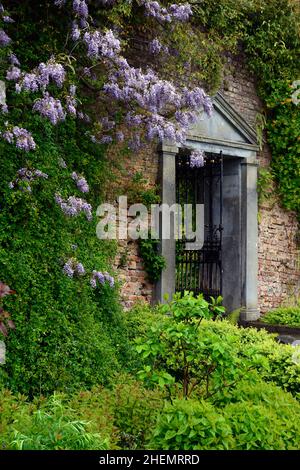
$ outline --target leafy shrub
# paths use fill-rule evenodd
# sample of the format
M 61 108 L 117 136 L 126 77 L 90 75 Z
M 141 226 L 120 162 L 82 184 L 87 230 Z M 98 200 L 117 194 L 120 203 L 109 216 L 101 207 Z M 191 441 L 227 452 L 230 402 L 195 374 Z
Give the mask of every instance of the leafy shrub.
M 3 440 L 2 445 L 5 448 L 21 450 L 56 450 L 63 449 L 67 450 L 108 449 L 110 444 L 98 434 L 90 431 L 88 422 L 75 418 L 72 409 L 66 408 L 59 397 L 54 395 L 45 403 L 38 407 L 34 404 L 27 403 L 23 400 L 21 406 L 15 404 L 12 396 L 6 405 L 10 404 L 13 415 L 5 434 L 1 435 Z M 1 399 L 1 407 L 5 417 L 5 410 Z
M 295 397 L 299 397 L 300 389 L 300 363 L 295 358 L 296 349 L 290 345 L 280 344 L 275 340 L 276 335 L 272 335 L 263 329 L 259 330 L 252 328 L 241 328 L 231 324 L 225 320 L 221 322 L 203 322 L 201 330 L 205 336 L 206 331 L 212 331 L 217 334 L 221 341 L 227 341 L 227 337 L 230 336 L 237 347 L 234 353 L 238 355 L 243 363 L 246 358 L 252 370 L 257 370 L 264 380 L 273 382 L 285 390 L 291 392 Z
M 230 386 L 245 369 L 244 364 L 235 352 L 238 346 L 236 337 L 227 335 L 226 341 L 220 342 L 218 335 L 211 331 L 206 330 L 204 335 L 200 325 L 203 319 L 210 319 L 223 315 L 224 309 L 220 304 L 221 298 L 213 300 L 209 304 L 202 296 L 194 297 L 192 293 L 187 292 L 181 297 L 178 293 L 170 303 L 160 307 L 161 311 L 168 314 L 163 320 L 159 321 L 148 330 L 147 338 L 138 340 L 137 350 L 144 361 L 144 369 L 139 373 L 139 377 L 149 383 L 157 383 L 161 386 L 166 386 L 170 391 L 176 389 L 185 396 L 189 396 L 197 390 L 207 397 L 214 393 L 225 385 Z
M 223 416 L 208 402 L 182 399 L 176 399 L 172 403 L 167 403 L 163 411 L 159 416 L 156 427 L 150 440 L 148 446 L 150 449 L 173 450 L 190 450 L 225 449 L 232 448 L 233 444 L 230 427 L 226 422 Z
M 129 449 L 144 448 L 146 439 L 154 426 L 159 412 L 162 408 L 164 403 L 162 391 L 156 388 L 150 390 L 143 387 L 142 383 L 137 381 L 127 375 L 118 378 L 116 383 L 112 392 L 113 397 L 114 415 L 113 413 L 114 424 L 118 431 L 118 444 L 121 448 Z
M 299 442 L 300 406 L 292 396 L 271 384 L 264 383 L 256 377 L 256 383 L 249 384 L 246 380 L 240 384 L 228 395 L 229 403 L 224 407 L 217 407 L 206 401 L 184 400 L 175 399 L 172 403 L 167 403 L 159 416 L 152 436 L 149 441 L 149 447 L 154 449 L 183 450 L 209 449 L 213 450 L 220 449 L 249 450 L 290 450 L 298 448 Z
M 292 327 L 300 327 L 300 309 L 299 305 L 294 307 L 280 307 L 271 311 L 267 312 L 261 319 L 261 321 L 266 323 L 280 325 L 284 325 Z
M 273 407 L 264 403 L 260 404 L 253 404 L 252 400 L 236 403 L 231 403 L 224 408 L 224 415 L 226 422 L 230 425 L 235 442 L 234 446 L 235 450 L 294 450 L 298 449 L 300 433 L 299 431 L 300 417 L 300 410 L 299 405 L 295 402 L 288 409 L 283 400 L 281 404 Z M 284 392 L 280 392 L 284 395 Z
M 156 422 L 157 416 L 162 407 L 164 402 L 161 390 L 157 389 L 149 390 L 144 388 L 140 382 L 125 374 L 115 377 L 115 385 L 111 388 L 106 388 L 102 386 L 96 386 L 89 390 L 84 390 L 71 395 L 61 394 L 56 394 L 47 398 L 40 396 L 29 402 L 25 396 L 19 394 L 15 396 L 7 390 L 0 391 L 0 407 L 1 417 L 0 428 L 1 438 L 0 445 L 5 448 L 40 449 L 51 449 L 55 448 L 72 449 L 83 449 L 105 448 L 116 449 L 120 448 L 128 449 L 143 448 L 146 440 Z

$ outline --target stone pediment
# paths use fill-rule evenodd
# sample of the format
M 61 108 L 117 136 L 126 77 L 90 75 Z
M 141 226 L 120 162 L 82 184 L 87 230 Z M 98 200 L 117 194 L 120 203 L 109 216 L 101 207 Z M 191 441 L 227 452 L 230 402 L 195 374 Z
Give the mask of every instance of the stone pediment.
M 219 92 L 213 99 L 214 108 L 212 117 L 208 118 L 204 112 L 199 115 L 199 119 L 191 128 L 188 134 L 187 142 L 195 142 L 200 141 L 209 144 L 218 144 L 237 148 L 241 148 L 254 150 L 258 150 L 256 132 L 247 122 L 225 99 Z

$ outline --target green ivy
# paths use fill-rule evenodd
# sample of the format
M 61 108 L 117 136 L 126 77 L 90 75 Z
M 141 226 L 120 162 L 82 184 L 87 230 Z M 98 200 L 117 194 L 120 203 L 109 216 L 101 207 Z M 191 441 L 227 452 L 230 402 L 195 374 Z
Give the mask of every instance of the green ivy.
M 166 261 L 164 257 L 159 254 L 159 241 L 156 239 L 151 239 L 150 236 L 146 239 L 139 239 L 139 248 L 141 256 L 143 259 L 145 269 L 151 282 L 155 282 L 160 279 L 162 270 L 166 268 Z
M 221 0 L 215 3 L 208 0 L 203 0 L 200 5 L 195 6 L 195 19 L 199 26 L 205 30 L 207 37 L 214 37 L 215 48 L 220 50 L 225 58 L 228 52 L 233 53 L 245 52 L 248 64 L 258 81 L 258 91 L 267 109 L 267 121 L 266 126 L 268 141 L 272 155 L 272 168 L 277 183 L 283 206 L 296 212 L 300 218 L 300 105 L 296 106 L 292 101 L 291 96 L 293 92 L 292 83 L 300 78 L 299 40 L 300 22 L 299 10 L 294 2 L 287 0 Z M 215 82 L 217 78 L 206 76 L 205 80 L 209 83 Z

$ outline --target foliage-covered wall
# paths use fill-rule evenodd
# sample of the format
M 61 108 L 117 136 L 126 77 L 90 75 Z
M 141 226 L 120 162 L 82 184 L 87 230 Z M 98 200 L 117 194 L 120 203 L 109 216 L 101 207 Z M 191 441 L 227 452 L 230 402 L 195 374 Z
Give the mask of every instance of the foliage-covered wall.
M 247 54 L 250 66 L 259 79 L 259 91 L 268 108 L 268 136 L 273 154 L 273 166 L 285 207 L 299 211 L 299 108 L 291 100 L 291 85 L 299 71 L 299 20 L 288 0 L 230 0 L 191 2 L 191 6 L 165 1 L 158 7 L 148 0 L 128 1 L 124 0 L 85 2 L 57 0 L 38 3 L 27 0 L 23 2 L 13 1 L 1 8 L 0 55 L 1 78 L 7 82 L 7 107 L 1 106 L 0 127 L 1 134 L 0 229 L 0 279 L 10 285 L 18 294 L 4 298 L 4 306 L 11 312 L 16 328 L 7 338 L 7 361 L 2 380 L 13 389 L 30 392 L 66 389 L 108 381 L 111 374 L 126 361 L 126 337 L 111 268 L 116 246 L 112 243 L 97 240 L 95 232 L 95 212 L 111 173 L 111 164 L 106 157 L 106 148 L 117 141 L 123 153 L 129 155 L 146 140 L 150 141 L 171 138 L 179 143 L 201 107 L 210 115 L 211 101 L 200 85 L 213 93 L 219 88 L 225 55 L 243 48 Z M 147 47 L 147 62 L 142 70 L 136 67 L 134 54 L 140 41 Z M 120 128 L 128 127 L 128 136 L 124 136 Z M 176 76 L 176 83 L 169 81 Z

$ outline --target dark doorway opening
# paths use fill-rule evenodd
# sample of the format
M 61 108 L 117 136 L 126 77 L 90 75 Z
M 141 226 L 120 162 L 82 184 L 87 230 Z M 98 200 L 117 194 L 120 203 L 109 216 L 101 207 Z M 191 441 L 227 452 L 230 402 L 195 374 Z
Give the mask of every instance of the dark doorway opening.
M 186 243 L 195 241 L 189 240 L 183 235 L 182 239 L 176 240 L 176 292 L 192 291 L 196 295 L 202 292 L 207 300 L 211 296 L 216 297 L 222 294 L 222 244 L 223 222 L 223 154 L 205 154 L 205 166 L 197 168 L 191 165 L 190 154 L 180 151 L 176 158 L 176 201 L 181 207 L 184 214 L 184 204 L 193 204 L 193 230 L 196 230 L 196 204 L 204 204 L 204 243 L 201 249 L 186 249 Z

